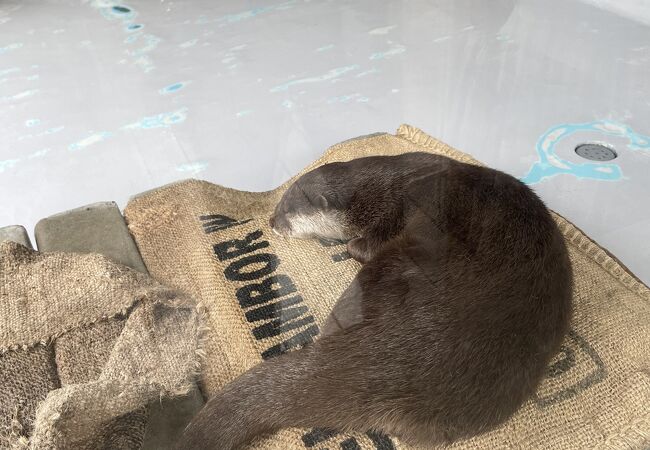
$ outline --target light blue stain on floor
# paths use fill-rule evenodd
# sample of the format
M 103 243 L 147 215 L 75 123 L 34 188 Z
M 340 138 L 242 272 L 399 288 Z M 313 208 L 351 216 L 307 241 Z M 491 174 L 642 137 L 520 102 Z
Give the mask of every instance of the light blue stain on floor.
M 406 47 L 401 45 L 397 45 L 386 51 L 373 53 L 368 59 L 372 60 L 386 59 L 391 57 L 406 52 Z
M 53 127 L 46 130 L 43 134 L 53 134 L 62 131 L 64 128 L 64 126 L 60 126 L 56 127 Z
M 337 79 L 344 74 L 358 69 L 360 67 L 357 65 L 351 65 L 333 69 L 322 75 L 318 76 L 305 78 L 294 80 L 288 82 L 274 87 L 270 89 L 270 92 L 275 92 L 284 91 L 288 90 L 291 86 L 308 83 L 313 83 Z
M 7 101 L 15 100 L 19 100 L 30 97 L 34 95 L 39 92 L 38 89 L 31 89 L 33 90 L 28 90 L 6 97 L 2 97 L 2 100 Z
M 242 117 L 250 114 L 254 111 L 252 110 L 244 110 L 236 113 L 236 117 Z
M 45 156 L 51 149 L 49 148 L 45 148 L 40 150 L 39 150 L 29 155 L 28 156 L 29 159 L 31 159 Z
M 358 73 L 356 76 L 356 78 L 360 78 L 365 76 L 381 72 L 378 69 L 373 67 L 374 68 Z
M 189 81 L 184 81 L 186 82 L 179 82 L 165 87 L 159 90 L 159 94 L 165 95 L 176 92 L 182 89 L 190 83 Z
M 560 174 L 572 175 L 580 179 L 609 180 L 621 180 L 622 172 L 618 164 L 594 162 L 576 163 L 563 159 L 556 154 L 555 147 L 561 140 L 579 131 L 599 132 L 605 135 L 626 138 L 628 142 L 627 148 L 633 151 L 650 150 L 650 137 L 636 133 L 627 125 L 605 120 L 585 123 L 571 124 L 563 124 L 553 127 L 544 133 L 538 140 L 536 144 L 536 151 L 540 160 L 535 162 L 521 181 L 528 184 L 535 184 Z
M 0 173 L 4 172 L 5 170 L 13 168 L 20 160 L 18 159 L 8 159 L 6 160 L 1 160 L 0 163 Z
M 174 111 L 160 114 L 153 116 L 143 118 L 137 122 L 124 126 L 123 129 L 142 129 L 165 128 L 185 121 L 187 117 L 187 107 Z
M 273 5 L 265 6 L 243 11 L 239 13 L 230 14 L 214 19 L 209 19 L 203 16 L 196 20 L 195 24 L 218 24 L 221 26 L 237 23 L 242 21 L 254 18 L 260 15 L 273 12 L 287 10 L 293 7 L 297 2 L 297 0 L 293 0 Z
M 143 25 L 141 24 L 131 23 L 133 24 L 130 24 L 126 27 L 128 31 L 134 31 L 143 28 Z
M 188 173 L 194 175 L 204 171 L 208 168 L 209 164 L 204 161 L 195 161 L 197 162 L 192 162 L 181 164 L 176 167 L 176 171 L 181 172 Z
M 352 94 L 345 95 L 329 98 L 327 101 L 328 104 L 339 103 L 345 103 L 349 102 L 353 100 L 359 102 L 368 102 L 370 99 L 358 93 L 354 93 Z
M 9 74 L 19 72 L 20 70 L 20 68 L 15 67 L 7 69 L 1 70 L 0 71 L 0 76 L 4 76 Z
M 21 43 L 13 43 L 3 47 L 0 47 L 0 54 L 1 54 L 14 50 L 21 48 L 24 45 Z
M 109 132 L 98 132 L 100 133 L 95 133 L 79 141 L 69 145 L 68 148 L 71 151 L 75 151 L 84 149 L 99 142 L 103 141 L 110 137 L 113 134 Z
M 198 43 L 198 39 L 193 39 L 188 41 L 187 41 L 180 44 L 179 45 L 180 48 L 188 48 L 194 46 Z
M 334 48 L 334 45 L 332 44 L 328 44 L 330 45 L 327 45 L 320 47 L 315 50 L 317 52 L 323 52 Z
M 33 127 L 39 125 L 41 121 L 38 119 L 30 119 L 25 122 L 25 126 L 28 127 Z
M 369 31 L 368 34 L 375 35 L 385 35 L 389 33 L 389 32 L 397 27 L 397 25 L 391 25 L 389 26 L 382 27 L 380 28 L 376 28 L 372 30 Z

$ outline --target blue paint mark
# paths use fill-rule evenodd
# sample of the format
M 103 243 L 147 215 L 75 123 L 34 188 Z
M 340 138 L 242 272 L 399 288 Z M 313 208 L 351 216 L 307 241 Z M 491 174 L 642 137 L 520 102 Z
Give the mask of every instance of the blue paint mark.
M 113 6 L 112 9 L 113 12 L 120 14 L 127 14 L 131 12 L 132 11 L 128 8 L 123 6 Z
M 20 69 L 16 67 L 12 68 L 11 68 L 0 71 L 0 76 L 9 75 L 7 74 L 18 72 L 20 71 Z
M 381 71 L 376 68 L 371 68 L 373 69 L 367 70 L 356 75 L 356 78 L 360 78 L 371 74 L 379 73 Z
M 16 100 L 20 100 L 34 95 L 40 91 L 37 89 L 31 89 L 33 90 L 29 90 L 18 93 L 11 96 L 1 98 L 3 99 L 1 100 L 7 101 Z
M 40 78 L 41 77 L 37 74 L 29 76 L 26 79 L 30 81 L 36 80 Z
M 358 69 L 360 67 L 357 65 L 352 65 L 333 69 L 322 75 L 318 76 L 300 79 L 291 81 L 274 87 L 270 89 L 270 92 L 275 92 L 284 91 L 288 90 L 291 86 L 299 84 L 312 83 L 330 80 L 334 80 L 338 78 L 342 75 L 348 72 L 353 71 Z
M 293 108 L 294 104 L 291 100 L 285 100 L 282 104 L 285 108 L 289 109 Z
M 320 47 L 315 50 L 317 52 L 321 52 L 329 50 L 334 48 L 334 45 L 332 44 L 328 44 L 330 45 L 327 45 Z
M 37 158 L 38 157 L 42 157 L 46 155 L 51 149 L 49 148 L 45 148 L 40 150 L 39 150 L 29 155 L 28 156 L 29 159 Z
M 392 48 L 384 52 L 377 52 L 372 54 L 369 58 L 371 60 L 386 59 L 391 57 L 405 52 L 407 47 L 400 45 Z
M 113 134 L 109 132 L 98 132 L 100 133 L 95 133 L 75 143 L 69 145 L 68 148 L 71 151 L 75 151 L 79 150 L 84 149 L 92 145 L 105 140 Z
M 242 117 L 252 113 L 254 111 L 252 110 L 244 110 L 236 113 L 236 117 Z
M 62 131 L 64 128 L 64 126 L 60 126 L 56 127 L 50 128 L 43 133 L 45 134 L 53 134 Z
M 18 159 L 7 159 L 9 160 L 4 160 L 0 161 L 0 173 L 4 172 L 5 170 L 13 168 L 20 160 Z
M 536 144 L 536 151 L 540 160 L 535 162 L 521 181 L 528 184 L 536 184 L 545 179 L 561 174 L 569 174 L 581 179 L 608 180 L 619 180 L 623 177 L 621 169 L 617 164 L 609 163 L 576 163 L 563 159 L 556 154 L 555 147 L 561 140 L 579 131 L 594 132 L 599 132 L 605 135 L 625 138 L 629 141 L 627 148 L 634 151 L 645 150 L 650 150 L 650 137 L 639 134 L 633 131 L 629 126 L 606 120 L 601 120 L 587 123 L 569 124 L 563 124 L 553 127 L 544 133 L 538 140 Z
M 215 19 L 211 20 L 202 15 L 195 23 L 197 24 L 207 24 L 211 23 L 218 24 L 222 27 L 228 25 L 257 17 L 257 16 L 275 11 L 287 10 L 293 7 L 297 2 L 297 0 L 293 0 L 285 2 L 279 4 L 256 8 L 238 13 L 228 15 Z
M 185 163 L 177 166 L 176 171 L 189 173 L 195 175 L 206 170 L 210 164 L 204 161 L 197 161 L 195 162 Z
M 0 47 L 0 54 L 1 54 L 14 50 L 21 48 L 24 45 L 21 43 L 13 43 L 4 47 Z
M 143 129 L 166 128 L 185 121 L 187 117 L 187 112 L 188 108 L 182 108 L 175 111 L 159 114 L 154 116 L 146 117 L 137 122 L 121 127 L 124 129 Z
M 327 101 L 328 104 L 339 103 L 346 103 L 353 100 L 357 102 L 364 103 L 369 101 L 370 99 L 358 93 L 354 93 L 352 94 L 334 97 L 329 98 Z
M 127 30 L 133 31 L 136 30 L 140 29 L 144 26 L 141 24 L 130 24 L 127 26 Z
M 368 34 L 375 35 L 384 35 L 388 34 L 391 30 L 397 27 L 397 25 L 389 25 L 391 26 L 387 26 L 379 28 L 374 29 L 369 31 Z
M 41 121 L 38 119 L 30 119 L 25 122 L 25 126 L 29 127 L 33 127 L 39 125 Z
M 188 48 L 193 46 L 197 44 L 198 43 L 198 39 L 194 39 L 190 40 L 180 44 L 179 45 L 180 48 Z
M 191 82 L 187 81 L 185 82 L 179 82 L 165 87 L 159 90 L 159 93 L 163 95 L 173 93 L 179 90 L 184 88 L 184 87 Z

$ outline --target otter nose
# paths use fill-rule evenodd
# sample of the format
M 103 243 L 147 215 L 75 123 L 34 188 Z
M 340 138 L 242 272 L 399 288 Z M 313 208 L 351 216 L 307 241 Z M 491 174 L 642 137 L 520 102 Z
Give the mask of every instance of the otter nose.
M 274 217 L 270 217 L 269 222 L 270 227 L 273 228 L 274 228 L 275 224 L 275 220 Z

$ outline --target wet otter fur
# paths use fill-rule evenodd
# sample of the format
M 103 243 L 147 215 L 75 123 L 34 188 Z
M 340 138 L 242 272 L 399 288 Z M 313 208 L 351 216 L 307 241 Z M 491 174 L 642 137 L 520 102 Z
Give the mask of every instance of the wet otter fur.
M 269 222 L 275 232 L 288 237 L 349 239 L 348 252 L 363 265 L 353 282 L 339 299 L 315 344 L 264 362 L 238 377 L 213 397 L 185 430 L 177 448 L 230 450 L 248 442 L 256 436 L 289 427 L 323 427 L 351 431 L 377 430 L 419 445 L 444 445 L 491 430 L 509 418 L 534 392 L 568 328 L 571 312 L 572 271 L 563 239 L 543 202 L 525 184 L 500 171 L 461 163 L 445 157 L 424 153 L 408 153 L 397 156 L 376 156 L 324 165 L 300 177 L 284 194 Z

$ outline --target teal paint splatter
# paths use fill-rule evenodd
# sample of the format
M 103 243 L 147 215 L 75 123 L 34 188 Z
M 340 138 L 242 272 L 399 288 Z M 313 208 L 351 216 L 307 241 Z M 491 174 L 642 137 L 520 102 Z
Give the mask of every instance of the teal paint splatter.
M 368 102 L 370 99 L 358 93 L 351 94 L 334 97 L 329 98 L 327 101 L 328 104 L 339 103 L 346 103 L 352 100 L 359 102 Z
M 13 168 L 20 160 L 18 159 L 7 159 L 9 160 L 4 160 L 0 161 L 0 173 L 4 172 L 5 170 Z
M 405 52 L 407 47 L 400 45 L 392 48 L 384 52 L 377 52 L 372 54 L 368 59 L 372 60 L 386 59 L 391 57 Z
M 12 73 L 19 72 L 20 70 L 20 68 L 14 67 L 13 68 L 5 69 L 1 71 L 0 72 L 0 76 L 3 76 Z
M 195 175 L 206 170 L 210 164 L 204 161 L 195 161 L 197 162 L 192 162 L 181 164 L 176 167 L 176 171 L 188 173 Z
M 318 76 L 294 80 L 288 82 L 274 87 L 270 89 L 270 92 L 274 92 L 285 91 L 289 89 L 289 87 L 300 84 L 311 83 L 338 79 L 342 75 L 348 72 L 353 71 L 358 69 L 360 67 L 357 65 L 351 65 L 349 66 L 341 67 L 333 69 L 322 75 Z
M 528 184 L 535 184 L 560 174 L 569 174 L 581 179 L 608 180 L 618 180 L 622 178 L 622 170 L 617 164 L 588 162 L 589 163 L 576 163 L 560 158 L 555 151 L 556 145 L 563 139 L 579 131 L 599 132 L 605 135 L 627 138 L 629 142 L 627 148 L 634 151 L 645 150 L 650 150 L 650 137 L 639 134 L 633 131 L 629 126 L 605 120 L 586 123 L 572 124 L 563 124 L 553 127 L 544 133 L 538 140 L 536 144 L 536 151 L 540 160 L 535 162 L 521 181 Z
M 62 131 L 64 128 L 64 126 L 57 126 L 59 127 L 55 127 L 47 129 L 43 134 L 53 134 Z
M 198 43 L 198 39 L 193 39 L 188 41 L 187 41 L 179 45 L 180 48 L 188 48 L 193 46 L 197 44 Z
M 23 43 L 13 43 L 4 47 L 0 47 L 0 54 L 1 54 L 14 50 L 18 49 L 22 47 L 23 47 Z
M 73 151 L 81 150 L 86 148 L 97 143 L 105 140 L 113 134 L 109 132 L 98 132 L 100 133 L 95 133 L 79 141 L 68 146 L 68 150 Z
M 260 15 L 273 12 L 291 9 L 297 2 L 297 0 L 292 0 L 282 3 L 256 8 L 238 13 L 228 15 L 214 19 L 209 19 L 204 16 L 201 17 L 194 23 L 199 24 L 217 24 L 222 27 L 228 25 L 241 22 L 242 21 L 254 18 Z
M 31 159 L 45 156 L 51 149 L 49 148 L 44 148 L 42 149 L 37 151 L 29 155 L 28 156 L 29 159 Z
M 181 89 L 183 89 L 188 83 L 189 85 L 189 81 L 184 81 L 186 82 L 179 82 L 165 87 L 159 90 L 159 94 L 165 95 L 176 92 Z
M 122 127 L 122 129 L 142 129 L 165 128 L 186 121 L 188 108 L 182 108 L 175 111 L 164 113 L 149 117 L 145 117 L 137 122 Z
M 374 68 L 358 73 L 356 76 L 356 78 L 360 78 L 371 74 L 379 73 L 381 71 L 376 68 Z
M 25 122 L 25 126 L 28 127 L 33 127 L 39 125 L 41 121 L 38 119 L 30 119 Z

